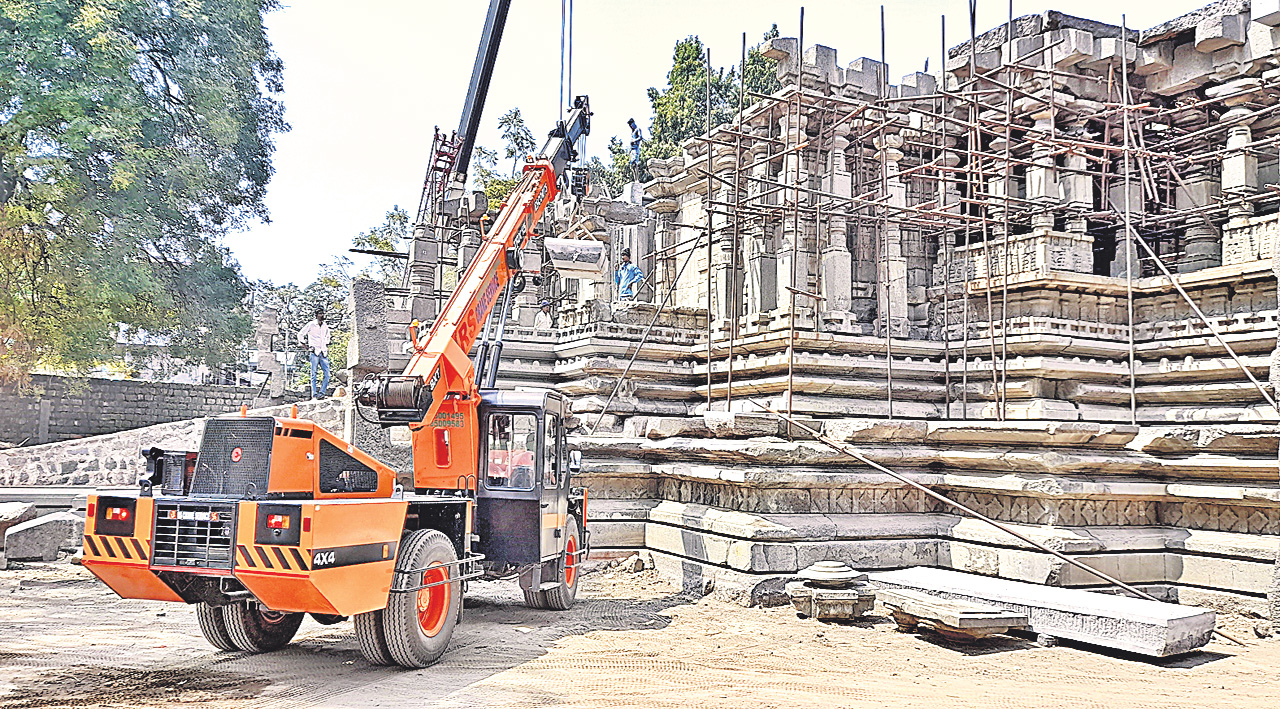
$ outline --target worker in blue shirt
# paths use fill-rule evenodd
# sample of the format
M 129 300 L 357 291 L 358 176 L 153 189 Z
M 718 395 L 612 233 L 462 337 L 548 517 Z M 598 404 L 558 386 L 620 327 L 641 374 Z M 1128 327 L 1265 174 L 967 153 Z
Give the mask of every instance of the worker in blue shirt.
M 631 300 L 636 298 L 638 286 L 645 277 L 639 267 L 632 263 L 630 249 L 626 248 L 621 251 L 621 261 L 615 274 L 615 283 L 619 299 Z

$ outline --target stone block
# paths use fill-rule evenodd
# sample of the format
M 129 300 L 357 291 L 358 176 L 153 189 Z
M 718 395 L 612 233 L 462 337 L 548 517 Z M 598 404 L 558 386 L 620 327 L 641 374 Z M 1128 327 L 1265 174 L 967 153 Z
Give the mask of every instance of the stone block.
M 1242 45 L 1245 41 L 1249 19 L 1247 14 L 1225 14 L 1223 15 L 1211 15 L 1203 19 L 1196 25 L 1194 46 L 1197 51 L 1205 53 L 1213 52 L 1227 47 Z
M 837 440 L 852 443 L 922 441 L 926 436 L 928 429 L 928 423 L 924 421 L 898 420 L 888 421 L 881 419 L 859 419 L 843 418 L 831 420 L 825 423 L 823 429 L 825 434 Z
M 6 530 L 14 526 L 35 518 L 36 514 L 35 504 L 25 502 L 2 502 L 0 506 L 0 548 L 2 548 Z
M 912 632 L 921 626 L 931 629 L 946 638 L 962 642 L 972 641 L 1026 627 L 1029 621 L 1026 614 L 994 606 L 941 598 L 922 592 L 904 589 L 883 589 L 875 595 L 891 612 L 901 631 Z
M 1111 67 L 1120 68 L 1126 63 L 1136 71 L 1138 54 L 1138 48 L 1135 42 L 1125 42 L 1116 37 L 1095 38 L 1093 55 L 1079 64 L 1083 68 L 1098 71 L 1104 71 Z
M 358 379 L 366 374 L 387 371 L 389 365 L 387 312 L 385 290 L 382 284 L 368 279 L 357 279 L 352 282 L 349 298 L 349 306 L 352 312 L 352 331 L 348 346 L 348 363 Z
M 882 82 L 887 81 L 886 74 L 887 66 L 880 62 L 866 57 L 861 57 L 850 63 L 845 73 L 845 84 L 857 92 L 874 96 L 879 96 Z
M 978 74 L 984 74 L 999 67 L 1001 63 L 1001 54 L 999 50 L 979 52 L 972 58 Z M 967 52 L 948 59 L 946 63 L 946 71 L 962 79 L 967 78 L 970 73 L 970 62 L 971 58 Z
M 780 429 L 779 419 L 770 414 L 750 414 L 735 412 L 707 411 L 702 414 L 706 430 L 715 438 L 748 438 L 779 435 Z
M 710 435 L 705 419 L 696 418 L 652 417 L 647 420 L 645 427 L 645 437 L 652 439 L 662 439 L 676 437 L 697 437 L 704 438 Z
M 83 534 L 84 520 L 76 515 L 64 512 L 47 515 L 15 525 L 7 530 L 5 536 L 5 554 L 8 559 L 20 561 L 30 560 L 55 561 L 60 549 L 76 547 Z
M 1050 59 L 1056 68 L 1063 69 L 1071 67 L 1093 57 L 1094 51 L 1094 36 L 1089 32 L 1077 29 L 1064 29 L 1051 32 L 1049 38 L 1050 45 L 1057 44 L 1053 49 L 1049 51 Z
M 806 72 L 815 71 L 821 81 L 837 85 L 843 82 L 843 73 L 837 62 L 837 50 L 823 45 L 815 45 L 804 52 L 804 63 L 806 67 Z
M 905 97 L 920 96 L 926 96 L 936 93 L 937 85 L 937 79 L 933 75 L 920 72 L 916 72 L 902 77 L 900 88 L 900 94 Z
M 1038 633 L 1150 656 L 1162 657 L 1190 652 L 1209 643 L 1217 619 L 1212 611 L 1122 596 L 1051 587 L 974 575 L 940 569 L 918 567 L 896 571 L 871 574 L 872 582 L 883 588 L 916 590 L 940 597 L 996 606 L 1027 615 L 1029 629 Z
M 1212 78 L 1214 70 L 1213 56 L 1198 51 L 1189 43 L 1174 48 L 1172 60 L 1167 69 L 1147 73 L 1151 75 L 1147 83 L 1147 88 L 1161 95 L 1173 95 L 1198 88 Z

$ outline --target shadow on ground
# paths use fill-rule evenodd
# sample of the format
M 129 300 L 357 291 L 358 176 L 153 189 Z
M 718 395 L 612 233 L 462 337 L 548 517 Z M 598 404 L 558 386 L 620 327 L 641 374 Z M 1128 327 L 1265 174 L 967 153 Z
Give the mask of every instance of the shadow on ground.
M 307 619 L 295 642 L 280 651 L 260 655 L 212 650 L 199 634 L 192 609 L 166 604 L 128 602 L 137 608 L 130 616 L 75 613 L 69 622 L 50 628 L 29 626 L 30 636 L 13 645 L 11 634 L 0 646 L 0 709 L 92 705 L 143 706 L 248 701 L 252 706 L 317 705 L 347 693 L 359 697 L 361 688 L 384 682 L 414 681 L 414 702 L 443 696 L 542 656 L 563 638 L 595 632 L 659 630 L 670 623 L 663 611 L 696 600 L 683 593 L 654 598 L 628 598 L 610 590 L 611 578 L 592 573 L 584 577 L 584 593 L 571 610 L 561 612 L 526 608 L 514 582 L 475 583 L 466 596 L 463 622 L 456 628 L 448 651 L 438 664 L 420 671 L 370 665 L 359 652 L 350 622 L 322 627 Z M 156 623 L 156 615 L 169 616 L 162 632 L 153 628 L 133 642 L 132 624 Z M 58 584 L 59 589 L 96 596 L 106 591 L 95 584 Z M 35 598 L 46 584 L 24 584 Z M 76 639 L 94 639 L 93 648 L 77 647 Z

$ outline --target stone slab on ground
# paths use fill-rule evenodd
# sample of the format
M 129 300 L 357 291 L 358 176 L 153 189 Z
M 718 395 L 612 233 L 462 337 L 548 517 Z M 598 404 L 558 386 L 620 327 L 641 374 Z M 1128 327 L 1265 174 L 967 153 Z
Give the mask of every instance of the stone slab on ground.
M 3 548 L 3 542 L 6 531 L 12 527 L 32 519 L 36 516 L 36 508 L 34 504 L 29 502 L 0 502 L 0 548 Z
M 1027 614 L 1030 629 L 1038 633 L 1151 656 L 1162 657 L 1190 652 L 1209 643 L 1217 619 L 1212 611 L 1121 596 L 1032 584 L 925 567 L 871 574 L 872 583 L 881 588 L 919 590 L 939 597 L 992 605 Z
M 1026 628 L 1029 618 L 1023 613 L 995 606 L 939 597 L 924 592 L 905 589 L 882 589 L 875 595 L 891 612 L 900 629 L 909 632 L 922 625 L 933 629 L 949 639 L 964 640 L 975 640 L 1007 632 L 1012 629 Z
M 16 525 L 7 530 L 4 541 L 5 553 L 8 560 L 21 561 L 33 560 L 48 561 L 56 561 L 60 550 L 77 546 L 84 529 L 84 520 L 75 514 L 63 512 L 47 515 Z

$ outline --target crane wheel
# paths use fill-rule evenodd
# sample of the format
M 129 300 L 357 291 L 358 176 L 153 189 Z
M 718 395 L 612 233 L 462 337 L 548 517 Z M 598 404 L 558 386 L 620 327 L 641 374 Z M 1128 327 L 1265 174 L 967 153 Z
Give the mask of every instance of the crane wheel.
M 237 649 L 250 652 L 266 652 L 280 649 L 290 642 L 301 624 L 304 614 L 265 610 L 256 601 L 243 601 L 222 606 L 223 619 L 230 638 Z
M 360 650 L 366 660 L 375 665 L 391 665 L 396 663 L 389 650 L 383 627 L 383 620 L 384 610 L 373 611 L 354 615 L 354 627 Z
M 231 651 L 238 649 L 229 634 L 223 617 L 222 608 L 202 602 L 197 604 L 196 609 L 197 620 L 202 633 L 208 642 L 220 650 Z
M 533 590 L 523 590 L 523 593 L 526 606 L 535 609 L 547 609 L 545 596 L 541 591 Z
M 382 615 L 384 633 L 390 654 L 396 663 L 406 667 L 423 668 L 436 662 L 447 647 L 458 618 L 462 601 L 461 584 L 457 581 L 447 581 L 458 574 L 456 552 L 452 541 L 442 532 L 435 530 L 415 530 L 403 538 L 396 562 L 396 573 L 409 575 L 413 585 L 438 584 L 414 591 L 390 594 L 388 604 Z
M 568 516 L 565 526 L 565 553 L 564 566 L 559 585 L 555 587 L 542 592 L 545 608 L 556 610 L 567 610 L 571 608 L 576 598 L 579 583 L 578 554 L 582 547 L 581 536 L 579 525 L 575 517 Z

